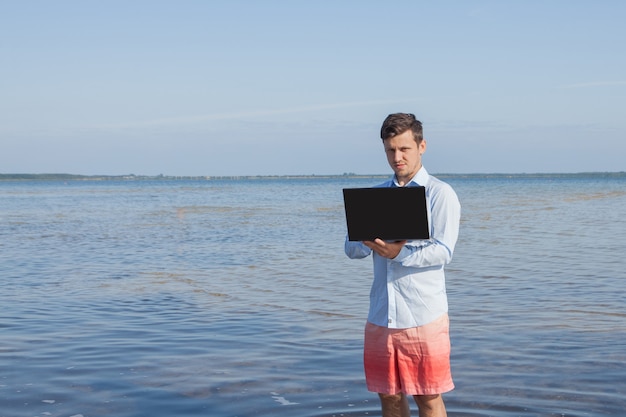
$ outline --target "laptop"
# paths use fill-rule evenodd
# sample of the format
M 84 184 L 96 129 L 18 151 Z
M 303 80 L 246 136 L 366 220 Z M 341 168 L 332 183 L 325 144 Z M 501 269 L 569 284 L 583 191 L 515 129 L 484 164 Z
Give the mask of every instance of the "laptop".
M 349 240 L 354 241 L 374 240 L 378 238 L 388 241 L 430 239 L 425 191 L 425 187 L 385 187 L 383 188 L 347 188 L 343 189 L 344 204 Z

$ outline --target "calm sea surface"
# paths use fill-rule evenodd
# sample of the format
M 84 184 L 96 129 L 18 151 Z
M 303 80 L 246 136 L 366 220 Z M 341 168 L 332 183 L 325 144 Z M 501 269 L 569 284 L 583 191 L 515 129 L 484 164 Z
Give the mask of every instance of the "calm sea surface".
M 371 278 L 371 259 L 350 260 L 342 253 L 345 230 L 341 188 L 380 184 L 380 178 L 262 179 L 253 180 L 87 181 L 0 181 L 0 417 L 81 416 L 149 417 L 346 416 L 380 416 L 378 398 L 365 389 L 360 352 Z M 626 416 L 626 175 L 595 175 L 549 176 L 441 176 L 456 189 L 463 207 L 461 234 L 453 262 L 447 269 L 455 390 L 445 396 L 450 416 Z

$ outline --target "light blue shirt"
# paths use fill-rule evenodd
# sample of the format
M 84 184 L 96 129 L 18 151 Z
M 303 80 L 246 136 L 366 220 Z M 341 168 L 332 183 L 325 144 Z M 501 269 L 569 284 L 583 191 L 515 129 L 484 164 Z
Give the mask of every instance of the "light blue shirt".
M 374 278 L 370 294 L 370 304 L 368 321 L 376 325 L 391 328 L 408 328 L 422 326 L 431 322 L 448 311 L 448 306 L 445 282 L 444 266 L 451 261 L 459 232 L 460 212 L 460 204 L 457 196 L 451 186 L 431 175 L 422 167 L 406 186 L 425 186 L 431 239 L 407 241 L 395 259 L 388 259 L 373 253 Z M 345 254 L 352 259 L 364 258 L 370 255 L 373 251 L 361 242 L 349 241 L 346 236 L 345 247 Z M 394 178 L 378 186 L 387 187 L 399 186 L 394 175 Z M 398 215 L 410 217 L 410 213 L 403 213 L 404 208 L 398 207 Z

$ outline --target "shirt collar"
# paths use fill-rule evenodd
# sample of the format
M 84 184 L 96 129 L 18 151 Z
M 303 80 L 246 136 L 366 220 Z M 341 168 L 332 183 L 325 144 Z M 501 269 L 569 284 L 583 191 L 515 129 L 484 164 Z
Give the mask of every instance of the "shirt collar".
M 428 182 L 429 176 L 427 171 L 423 165 L 409 182 L 404 185 L 409 187 L 414 186 L 426 186 Z M 395 174 L 392 179 L 393 185 L 396 187 L 400 187 Z

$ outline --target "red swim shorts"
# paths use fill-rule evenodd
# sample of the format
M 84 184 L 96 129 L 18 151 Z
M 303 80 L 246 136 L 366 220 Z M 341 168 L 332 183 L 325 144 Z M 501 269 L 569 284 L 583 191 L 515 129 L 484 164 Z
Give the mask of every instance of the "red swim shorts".
M 407 395 L 432 395 L 444 393 L 450 391 L 454 388 L 450 368 L 450 353 L 449 320 L 448 315 L 444 314 L 433 322 L 420 327 L 405 329 L 393 329 L 377 326 L 368 322 L 365 329 L 364 356 L 364 364 L 367 387 L 369 391 L 387 394 L 396 394 L 401 392 Z

